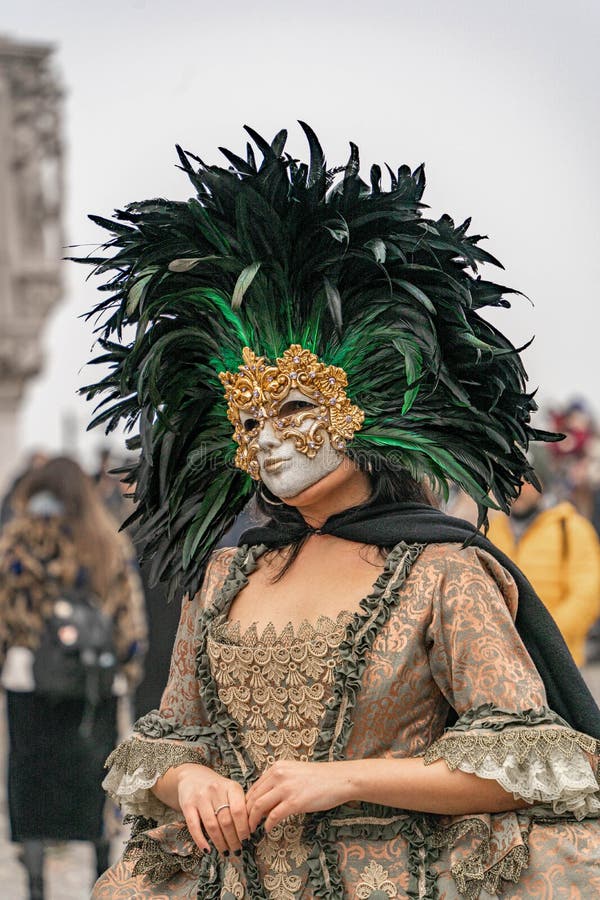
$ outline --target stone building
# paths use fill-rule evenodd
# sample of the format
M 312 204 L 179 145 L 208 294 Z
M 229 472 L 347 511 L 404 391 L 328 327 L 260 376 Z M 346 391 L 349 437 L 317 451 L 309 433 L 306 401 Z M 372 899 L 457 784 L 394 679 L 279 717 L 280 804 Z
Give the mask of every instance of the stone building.
M 62 229 L 63 183 L 63 152 L 61 122 L 62 91 L 52 67 L 53 48 L 49 45 L 24 43 L 0 36 L 0 490 L 19 463 L 18 412 L 26 383 L 39 372 L 43 364 L 41 345 L 44 321 L 51 309 L 60 299 L 62 287 L 61 276 L 64 240 Z

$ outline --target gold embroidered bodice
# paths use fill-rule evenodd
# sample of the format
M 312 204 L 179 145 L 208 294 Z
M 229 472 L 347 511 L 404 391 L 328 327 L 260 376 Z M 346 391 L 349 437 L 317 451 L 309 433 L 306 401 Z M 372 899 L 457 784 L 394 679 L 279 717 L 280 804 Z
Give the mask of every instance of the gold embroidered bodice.
M 243 631 L 238 622 L 229 622 L 223 614 L 213 622 L 207 644 L 208 657 L 219 697 L 239 726 L 243 745 L 260 772 L 279 759 L 310 760 L 319 735 L 320 723 L 333 692 L 334 676 L 347 626 L 355 614 L 344 609 L 335 619 L 321 616 L 314 625 L 305 621 L 295 629 L 290 622 L 279 634 L 271 623 L 259 634 L 256 624 Z M 302 888 L 307 873 L 302 870 L 311 849 L 302 840 L 302 817 L 291 817 L 271 830 L 257 845 L 257 860 L 265 867 L 264 883 L 272 900 L 292 900 Z
M 260 635 L 255 624 L 242 632 L 239 624 L 220 617 L 214 622 L 208 642 L 208 654 L 219 697 L 241 729 L 243 743 L 259 772 L 279 759 L 310 760 L 319 732 L 319 724 L 332 691 L 338 649 L 353 613 L 343 610 L 335 620 L 321 616 L 313 626 L 305 621 L 295 629 L 290 622 L 278 635 L 272 624 L 267 625 Z

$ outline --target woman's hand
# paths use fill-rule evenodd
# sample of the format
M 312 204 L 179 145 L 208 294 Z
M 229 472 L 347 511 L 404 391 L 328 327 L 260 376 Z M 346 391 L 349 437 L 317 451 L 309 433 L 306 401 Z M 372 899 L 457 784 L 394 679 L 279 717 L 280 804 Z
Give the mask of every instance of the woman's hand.
M 170 770 L 160 781 L 168 780 L 172 781 L 172 785 L 155 785 L 155 792 L 161 799 L 165 798 L 165 794 L 174 788 L 177 804 L 184 816 L 191 835 L 198 847 L 206 852 L 211 850 L 207 837 L 211 840 L 218 851 L 227 855 L 232 851 L 238 856 L 241 851 L 241 843 L 248 838 L 250 834 L 244 790 L 238 783 L 217 774 L 211 769 L 203 765 L 190 763 L 178 766 Z
M 353 788 L 350 776 L 350 769 L 347 762 L 335 762 L 321 763 L 280 760 L 267 769 L 249 790 L 246 796 L 246 806 L 250 831 L 254 831 L 262 819 L 266 817 L 265 828 L 267 832 L 286 817 L 297 814 L 327 810 L 353 799 Z

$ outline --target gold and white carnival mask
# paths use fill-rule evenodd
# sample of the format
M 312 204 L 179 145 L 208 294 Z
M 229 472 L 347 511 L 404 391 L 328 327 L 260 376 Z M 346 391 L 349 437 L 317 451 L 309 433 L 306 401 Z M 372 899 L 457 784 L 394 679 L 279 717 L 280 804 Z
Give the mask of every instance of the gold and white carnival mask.
M 261 480 L 277 496 L 283 499 L 293 497 L 338 467 L 342 461 L 347 442 L 362 425 L 365 413 L 350 401 L 345 392 L 348 377 L 342 368 L 323 364 L 314 353 L 294 343 L 272 365 L 247 347 L 243 349 L 243 362 L 237 373 L 221 372 L 219 377 L 224 386 L 228 407 L 228 417 L 234 428 L 233 439 L 238 445 L 234 463 L 256 480 Z

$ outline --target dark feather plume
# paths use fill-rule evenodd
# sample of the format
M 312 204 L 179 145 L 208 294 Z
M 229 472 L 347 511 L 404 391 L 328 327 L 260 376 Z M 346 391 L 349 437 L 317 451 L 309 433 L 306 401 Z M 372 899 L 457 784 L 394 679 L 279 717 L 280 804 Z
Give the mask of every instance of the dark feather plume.
M 507 510 L 523 479 L 533 479 L 526 453 L 530 441 L 556 439 L 530 425 L 536 401 L 525 391 L 526 377 L 517 349 L 480 315 L 483 308 L 510 306 L 506 296 L 516 292 L 479 276 L 480 264 L 500 264 L 480 246 L 481 236 L 468 235 L 469 220 L 458 226 L 446 214 L 436 220 L 423 217 L 424 168 L 388 170 L 391 189 L 383 189 L 381 167 L 371 166 L 369 186 L 359 176 L 359 150 L 353 143 L 346 167 L 328 168 L 318 138 L 309 126 L 300 122 L 309 143 L 310 163 L 300 163 L 284 152 L 286 133 L 282 129 L 270 143 L 247 126 L 256 150 L 248 143 L 245 159 L 223 148 L 229 168 L 203 164 L 195 155 L 177 148 L 180 163 L 196 194 L 186 203 L 158 199 L 134 203 L 109 218 L 90 217 L 110 234 L 100 253 L 80 260 L 106 279 L 100 288 L 110 293 L 87 314 L 98 319 L 100 353 L 92 362 L 108 364 L 109 373 L 83 389 L 90 399 L 100 399 L 93 422 L 112 430 L 121 421 L 132 435 L 129 446 L 142 452 L 127 478 L 136 485 L 137 519 L 156 578 L 169 580 L 171 593 L 197 590 L 209 553 L 253 493 L 256 484 L 232 465 L 235 450 L 218 371 L 238 369 L 244 345 L 273 360 L 296 341 L 327 362 L 346 369 L 351 399 L 366 411 L 366 420 L 349 447 L 350 454 L 392 460 L 444 492 L 453 481 L 476 499 L 482 523 L 491 505 Z

